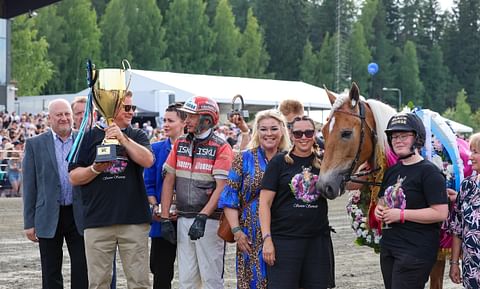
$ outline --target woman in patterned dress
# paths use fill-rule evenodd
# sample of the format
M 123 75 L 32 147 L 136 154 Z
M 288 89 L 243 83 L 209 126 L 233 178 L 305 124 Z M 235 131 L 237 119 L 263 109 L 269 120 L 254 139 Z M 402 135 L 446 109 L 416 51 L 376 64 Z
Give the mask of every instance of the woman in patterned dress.
M 285 121 L 282 115 L 276 110 L 267 110 L 257 113 L 253 126 L 252 138 L 246 149 L 236 154 L 229 174 L 227 183 L 221 195 L 218 206 L 223 209 L 226 217 L 232 229 L 237 245 L 237 289 L 263 289 L 267 287 L 265 266 L 262 256 L 262 239 L 259 221 L 258 208 L 258 199 L 261 183 L 265 169 L 269 160 L 279 152 L 289 149 L 290 144 Z
M 452 225 L 453 229 L 453 233 L 452 256 L 450 262 L 450 277 L 453 282 L 459 284 L 463 282 L 464 288 L 475 289 L 480 287 L 480 272 L 478 269 L 480 266 L 480 245 L 478 238 L 480 231 L 480 178 L 478 174 L 480 170 L 480 133 L 476 133 L 470 137 L 470 144 L 471 154 L 469 158 L 472 163 L 472 167 L 477 173 L 463 180 L 460 190 L 457 197 Z M 460 272 L 460 256 L 462 256 L 462 275 Z

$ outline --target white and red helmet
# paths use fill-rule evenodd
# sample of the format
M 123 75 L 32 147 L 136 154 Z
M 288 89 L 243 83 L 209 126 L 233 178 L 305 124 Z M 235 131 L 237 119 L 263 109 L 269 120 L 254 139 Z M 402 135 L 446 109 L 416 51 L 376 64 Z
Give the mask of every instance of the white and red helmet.
M 219 119 L 219 108 L 217 102 L 212 99 L 207 97 L 201 96 L 196 96 L 189 98 L 179 110 L 192 114 L 197 114 L 206 116 L 210 116 L 212 123 L 212 127 L 218 123 Z

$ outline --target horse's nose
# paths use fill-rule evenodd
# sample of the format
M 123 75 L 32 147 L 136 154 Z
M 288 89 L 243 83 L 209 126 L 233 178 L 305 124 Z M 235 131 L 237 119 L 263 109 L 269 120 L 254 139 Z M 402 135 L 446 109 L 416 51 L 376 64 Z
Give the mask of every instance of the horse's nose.
M 328 199 L 332 200 L 336 198 L 336 194 L 335 190 L 331 185 L 327 184 L 325 187 L 324 197 L 326 197 Z

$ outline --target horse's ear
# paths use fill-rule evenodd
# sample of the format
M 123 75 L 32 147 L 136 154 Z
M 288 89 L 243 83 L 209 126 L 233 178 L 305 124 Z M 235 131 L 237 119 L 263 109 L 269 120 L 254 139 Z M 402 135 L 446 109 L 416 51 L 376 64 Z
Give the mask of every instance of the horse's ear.
M 326 86 L 324 84 L 324 89 L 327 94 L 328 97 L 332 105 L 333 105 L 336 100 L 336 96 L 328 90 Z
M 358 104 L 360 96 L 359 89 L 356 83 L 354 82 L 353 82 L 349 93 L 349 97 L 351 101 L 351 107 L 352 109 Z

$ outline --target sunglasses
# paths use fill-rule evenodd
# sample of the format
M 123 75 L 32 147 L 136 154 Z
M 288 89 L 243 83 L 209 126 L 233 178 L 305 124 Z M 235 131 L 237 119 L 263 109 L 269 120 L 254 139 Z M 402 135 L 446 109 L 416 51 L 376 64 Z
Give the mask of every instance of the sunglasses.
M 131 109 L 134 113 L 137 107 L 136 105 L 125 105 L 124 103 L 123 108 L 125 111 L 126 112 L 130 112 Z
M 308 130 L 302 131 L 296 130 L 298 131 L 292 131 L 292 133 L 295 139 L 301 139 L 304 134 L 306 138 L 312 138 L 314 136 L 315 132 L 314 130 Z

